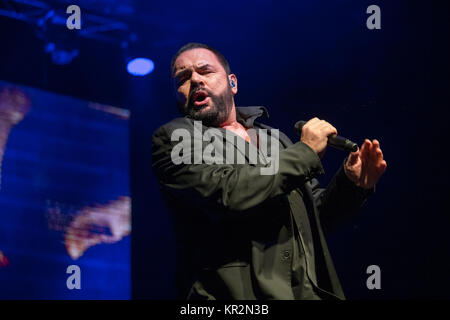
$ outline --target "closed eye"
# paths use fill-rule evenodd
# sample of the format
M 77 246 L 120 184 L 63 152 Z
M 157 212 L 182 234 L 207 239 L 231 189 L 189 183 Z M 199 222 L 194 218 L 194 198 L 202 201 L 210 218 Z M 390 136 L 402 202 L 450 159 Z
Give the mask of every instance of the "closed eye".
M 203 74 L 207 74 L 215 72 L 208 66 L 209 67 L 200 68 L 199 73 L 203 75 Z
M 191 71 L 189 70 L 184 70 L 175 76 L 176 85 L 179 86 L 180 86 L 187 80 L 188 80 L 191 74 Z
M 188 78 L 189 77 L 185 77 L 181 78 L 178 78 L 177 81 L 176 80 L 178 86 L 182 85 Z

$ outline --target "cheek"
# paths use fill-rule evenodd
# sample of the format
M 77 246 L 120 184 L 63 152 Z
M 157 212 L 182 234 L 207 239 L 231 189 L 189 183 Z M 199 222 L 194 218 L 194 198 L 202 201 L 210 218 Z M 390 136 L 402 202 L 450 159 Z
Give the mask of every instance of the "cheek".
M 178 88 L 176 95 L 177 99 L 182 102 L 184 103 L 187 99 L 189 92 L 188 88 L 185 86 L 181 86 L 183 87 Z
M 221 77 L 216 77 L 212 79 L 211 78 L 209 82 L 211 89 L 217 92 L 223 92 L 226 88 L 227 90 L 227 84 L 226 79 L 220 78 Z

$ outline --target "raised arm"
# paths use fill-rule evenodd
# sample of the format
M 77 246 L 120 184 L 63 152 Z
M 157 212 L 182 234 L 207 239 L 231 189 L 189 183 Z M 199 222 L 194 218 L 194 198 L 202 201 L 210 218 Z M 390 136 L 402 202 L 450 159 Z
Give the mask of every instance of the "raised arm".
M 192 132 L 193 125 L 191 120 L 184 118 L 162 127 L 154 133 L 152 144 L 152 165 L 161 185 L 169 191 L 193 201 L 201 202 L 201 204 L 239 212 L 257 206 L 266 200 L 289 192 L 296 187 L 324 172 L 319 158 L 316 153 L 303 143 L 299 142 L 279 152 L 279 171 L 273 175 L 261 175 L 260 167 L 247 164 L 236 165 L 226 164 L 174 164 L 171 158 L 171 151 L 178 141 L 171 141 L 171 133 L 177 128 L 184 128 Z

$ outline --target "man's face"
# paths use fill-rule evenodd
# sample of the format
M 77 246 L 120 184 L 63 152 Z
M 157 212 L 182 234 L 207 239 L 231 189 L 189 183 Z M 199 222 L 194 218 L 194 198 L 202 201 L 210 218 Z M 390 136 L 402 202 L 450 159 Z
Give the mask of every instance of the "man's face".
M 196 120 L 201 120 L 207 126 L 218 127 L 227 120 L 233 105 L 233 93 L 230 85 L 229 78 L 224 68 L 214 53 L 206 49 L 200 48 L 196 48 L 181 53 L 177 58 L 174 65 L 173 75 L 175 82 L 175 86 L 177 93 L 177 103 L 181 112 L 185 115 L 189 115 Z

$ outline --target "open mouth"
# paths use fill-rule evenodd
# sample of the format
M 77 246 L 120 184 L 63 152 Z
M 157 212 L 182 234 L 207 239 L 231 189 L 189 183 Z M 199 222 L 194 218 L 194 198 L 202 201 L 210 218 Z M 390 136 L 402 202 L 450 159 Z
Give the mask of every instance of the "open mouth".
M 200 90 L 196 92 L 193 95 L 191 100 L 195 106 L 204 106 L 208 103 L 209 99 L 209 96 L 206 91 Z

